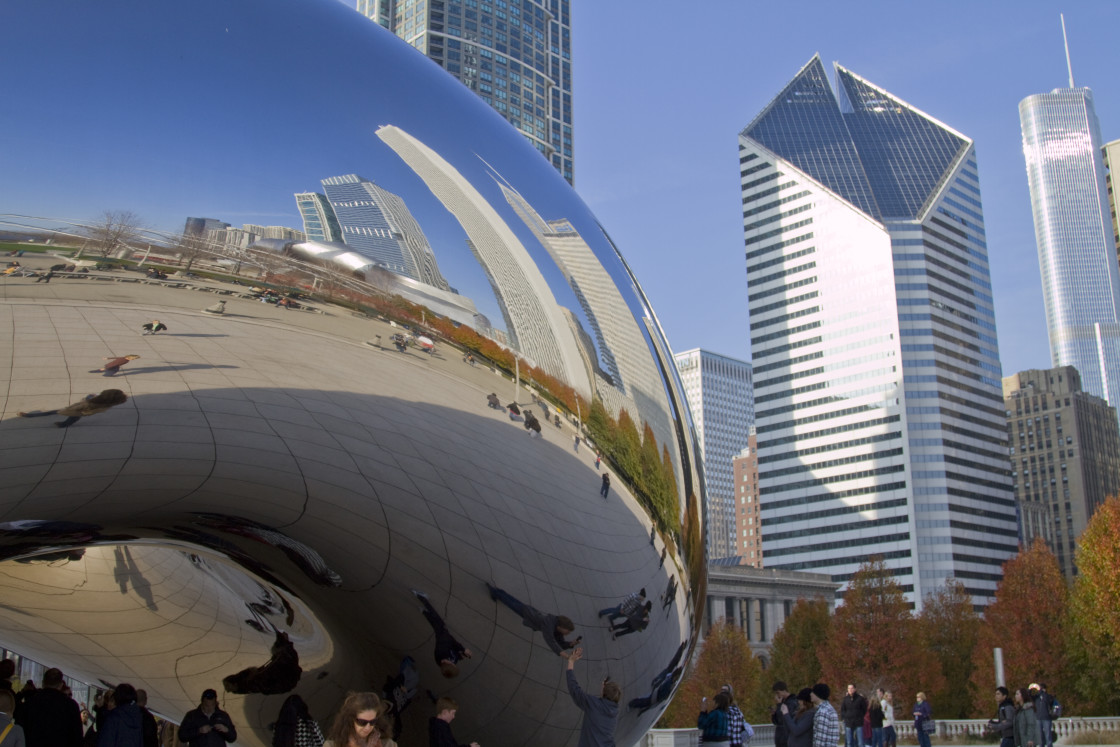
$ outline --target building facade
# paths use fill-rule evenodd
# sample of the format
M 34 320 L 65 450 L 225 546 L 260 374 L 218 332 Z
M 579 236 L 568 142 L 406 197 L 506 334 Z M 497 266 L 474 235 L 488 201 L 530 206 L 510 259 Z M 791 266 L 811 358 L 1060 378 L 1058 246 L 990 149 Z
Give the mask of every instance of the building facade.
M 1101 134 L 1090 89 L 1072 87 L 1026 97 L 1019 106 L 1025 160 L 1031 197 L 1053 366 L 1073 366 L 1081 375 L 1084 390 L 1117 405 L 1120 400 L 1120 272 L 1108 198 Z
M 828 574 L 821 574 L 757 569 L 731 563 L 714 563 L 708 567 L 708 582 L 703 634 L 707 635 L 714 623 L 724 621 L 743 631 L 748 640 L 753 653 L 761 658 L 764 667 L 768 665 L 772 640 L 775 634 L 782 626 L 799 600 L 824 598 L 832 603 L 837 587 Z
M 747 446 L 732 460 L 734 479 L 735 527 L 734 545 L 740 559 L 740 564 L 758 568 L 763 568 L 762 534 L 760 507 L 758 488 L 758 470 L 757 437 L 752 425 Z
M 1028 544 L 1037 537 L 1045 540 L 1057 557 L 1064 574 L 1071 579 L 1077 572 L 1074 555 L 1077 542 L 1093 513 L 1107 498 L 1120 492 L 1120 427 L 1115 409 L 1102 399 L 1082 390 L 1080 376 L 1074 367 L 1065 366 L 1046 370 L 1029 370 L 1003 378 L 1003 389 L 1007 414 L 1007 428 L 1023 541 Z
M 736 535 L 736 491 L 732 461 L 748 443 L 753 418 L 752 375 L 750 363 L 700 349 L 695 349 L 673 355 L 688 403 L 701 453 L 706 494 L 706 522 L 708 559 L 722 559 L 737 556 Z
M 572 112 L 571 28 L 569 0 L 356 0 L 356 10 L 397 34 L 472 89 L 524 135 L 570 183 L 574 183 Z
M 439 270 L 434 253 L 423 231 L 401 197 L 358 175 L 350 174 L 322 179 L 321 183 L 345 244 L 390 272 L 445 290 L 450 288 Z
M 964 583 L 978 606 L 989 602 L 1001 577 L 1001 564 L 1019 550 L 1015 505 L 1008 460 L 999 357 L 974 142 L 838 64 L 835 95 L 819 56 L 815 56 L 741 134 L 739 140 L 764 555 L 767 568 L 822 572 L 843 585 L 869 557 L 880 556 L 914 604 L 952 578 Z
M 325 243 L 343 243 L 342 231 L 326 196 L 319 193 L 307 192 L 295 194 L 295 199 L 303 221 L 304 231 L 307 240 Z

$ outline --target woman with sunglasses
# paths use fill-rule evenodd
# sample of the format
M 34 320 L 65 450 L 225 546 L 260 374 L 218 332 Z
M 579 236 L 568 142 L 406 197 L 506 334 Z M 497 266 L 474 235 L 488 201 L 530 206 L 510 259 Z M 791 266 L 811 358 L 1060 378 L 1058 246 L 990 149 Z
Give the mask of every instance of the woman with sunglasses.
M 349 693 L 335 718 L 324 747 L 378 747 L 381 743 L 380 734 L 376 727 L 376 721 L 383 704 L 376 694 L 369 692 Z

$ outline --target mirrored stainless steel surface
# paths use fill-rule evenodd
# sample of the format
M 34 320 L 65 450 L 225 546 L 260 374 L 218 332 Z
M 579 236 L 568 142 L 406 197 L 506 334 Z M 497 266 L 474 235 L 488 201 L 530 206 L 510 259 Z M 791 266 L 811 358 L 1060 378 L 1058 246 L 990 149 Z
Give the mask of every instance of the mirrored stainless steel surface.
M 550 614 L 570 617 L 587 655 L 576 671 L 589 691 L 609 675 L 624 690 L 616 741 L 631 745 L 657 720 L 673 677 L 695 641 L 705 579 L 701 490 L 691 433 L 667 343 L 640 288 L 593 214 L 539 153 L 487 105 L 416 50 L 335 0 L 47 3 L 20 0 L 0 4 L 3 143 L 0 158 L 0 241 L 32 240 L 0 286 L 0 644 L 90 683 L 128 682 L 148 690 L 152 709 L 177 721 L 212 686 L 239 727 L 239 744 L 270 744 L 269 728 L 288 693 L 299 693 L 325 726 L 347 691 L 404 689 L 400 745 L 425 744 L 431 694 L 457 699 L 456 736 L 485 745 L 575 745 L 582 715 L 568 696 L 554 638 L 528 625 Z M 611 631 L 605 611 L 642 588 L 653 607 L 648 621 Z M 465 66 L 510 65 L 463 40 L 458 51 Z M 499 101 L 548 95 L 534 80 L 489 94 Z M 441 673 L 446 631 L 472 653 Z M 84 397 L 119 388 L 128 401 L 108 407 Z

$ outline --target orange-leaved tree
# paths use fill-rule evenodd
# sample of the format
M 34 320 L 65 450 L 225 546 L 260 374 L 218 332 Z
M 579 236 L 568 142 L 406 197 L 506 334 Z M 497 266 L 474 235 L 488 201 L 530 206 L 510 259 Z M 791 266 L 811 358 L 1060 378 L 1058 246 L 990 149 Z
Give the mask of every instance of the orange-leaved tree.
M 996 685 L 993 666 L 993 648 L 1002 648 L 1006 687 L 1013 690 L 1035 682 L 1047 683 L 1049 692 L 1059 695 L 1065 691 L 1066 675 L 1064 626 L 1067 609 L 1068 588 L 1054 555 L 1040 537 L 1028 548 L 1021 548 L 1019 553 L 1003 565 L 1003 578 L 997 588 L 994 601 L 985 611 L 973 656 L 974 668 L 971 679 L 974 690 L 975 712 L 985 714 L 993 711 L 992 694 Z
M 785 682 L 790 692 L 797 693 L 802 687 L 809 687 L 821 680 L 823 671 L 817 651 L 827 639 L 832 621 L 832 605 L 828 599 L 820 598 L 813 599 L 803 598 L 797 601 L 781 627 L 772 637 L 769 665 L 759 684 L 756 701 L 767 706 L 764 724 L 768 719 L 773 706 L 773 684 L 778 681 Z
M 750 721 L 757 722 L 752 716 L 754 704 L 743 696 L 756 692 L 761 669 L 758 659 L 754 657 L 744 632 L 722 619 L 713 624 L 703 643 L 694 665 L 686 675 L 671 704 L 657 724 L 661 728 L 695 728 L 702 697 L 708 697 L 710 701 L 725 683 L 732 686 L 739 706 Z
M 921 631 L 902 589 L 881 559 L 873 558 L 858 569 L 849 583 L 842 605 L 834 613 L 829 636 L 820 650 L 824 679 L 836 693 L 842 695 L 847 684 L 854 684 L 865 696 L 879 687 L 893 691 L 896 710 L 905 713 L 917 691 L 936 692 L 942 688 L 944 680 L 936 657 L 921 638 Z M 936 711 L 938 703 L 931 703 Z
M 937 659 L 944 679 L 944 686 L 939 689 L 931 688 L 928 694 L 932 702 L 937 704 L 939 717 L 954 719 L 969 719 L 973 712 L 974 700 L 971 679 L 974 666 L 973 655 L 979 631 L 980 619 L 974 608 L 972 596 L 961 582 L 951 579 L 947 584 L 926 596 L 918 620 L 923 639 Z
M 1075 583 L 1069 606 L 1069 632 L 1072 684 L 1084 708 L 1084 715 L 1106 715 L 1120 712 L 1120 497 L 1111 497 L 1096 510 L 1079 539 L 1076 559 L 1079 575 Z M 1067 713 L 1066 699 L 1061 699 Z M 1059 694 L 1050 686 L 1050 693 Z

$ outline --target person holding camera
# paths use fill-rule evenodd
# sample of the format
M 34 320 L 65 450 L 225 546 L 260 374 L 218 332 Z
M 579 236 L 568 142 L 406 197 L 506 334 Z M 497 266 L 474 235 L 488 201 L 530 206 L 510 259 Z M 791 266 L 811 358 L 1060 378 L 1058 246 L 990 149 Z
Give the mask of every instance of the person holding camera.
M 578 647 L 569 652 L 565 651 L 559 655 L 566 659 L 566 681 L 570 696 L 577 707 L 584 712 L 579 738 L 578 747 L 615 747 L 613 736 L 618 716 L 622 688 L 608 677 L 603 678 L 600 697 L 590 696 L 582 690 L 574 674 L 574 665 L 583 655 L 583 649 Z

